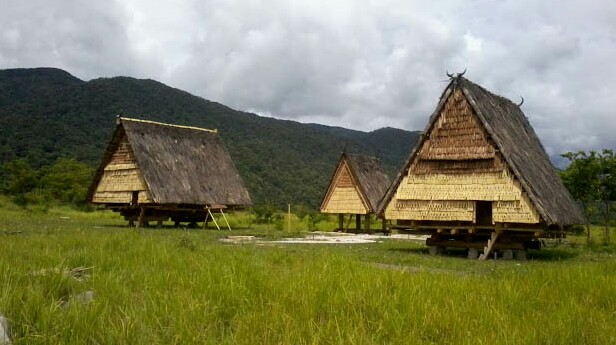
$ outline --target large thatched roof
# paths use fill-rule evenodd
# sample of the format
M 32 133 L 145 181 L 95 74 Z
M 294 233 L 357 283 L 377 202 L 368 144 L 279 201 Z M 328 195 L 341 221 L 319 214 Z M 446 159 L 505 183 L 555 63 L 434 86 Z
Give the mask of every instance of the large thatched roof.
M 251 205 L 251 198 L 222 141 L 216 131 L 192 127 L 172 125 L 148 121 L 125 118 L 119 118 L 115 132 L 98 169 L 89 193 L 88 199 L 90 200 L 106 166 L 123 137 L 127 138 L 138 168 L 152 199 L 155 204 L 223 205 L 232 206 Z
M 425 134 L 429 133 L 448 98 L 456 90 L 461 90 L 498 150 L 547 225 L 555 225 L 564 226 L 583 223 L 584 217 L 569 193 L 564 186 L 540 141 L 526 117 L 518 105 L 503 97 L 494 94 L 459 75 L 454 77 L 444 91 L 434 112 L 422 136 L 412 151 L 403 168 L 379 205 L 378 212 L 382 213 L 395 192 L 397 187 L 410 166 L 426 138 Z
M 355 187 L 361 195 L 363 200 L 367 203 L 367 212 L 372 213 L 376 212 L 379 203 L 390 185 L 391 181 L 387 174 L 382 169 L 379 159 L 375 157 L 356 154 L 350 154 L 343 151 L 327 192 L 324 198 L 323 203 L 325 202 L 335 186 L 334 186 L 336 174 L 344 163 L 348 165 L 352 178 Z

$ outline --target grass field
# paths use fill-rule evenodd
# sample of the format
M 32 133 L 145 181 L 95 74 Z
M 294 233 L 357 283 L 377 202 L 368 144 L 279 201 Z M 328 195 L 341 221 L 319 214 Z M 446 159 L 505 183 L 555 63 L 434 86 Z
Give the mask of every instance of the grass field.
M 387 240 L 377 244 L 345 245 L 252 244 L 230 245 L 221 243 L 218 239 L 230 235 L 229 231 L 169 229 L 128 229 L 118 216 L 107 212 L 84 213 L 62 208 L 26 211 L 0 199 L 0 311 L 9 319 L 13 344 L 605 344 L 616 343 L 616 263 L 612 247 L 586 248 L 583 237 L 572 239 L 574 245 L 529 253 L 530 261 L 468 261 L 461 252 L 433 258 L 422 245 L 406 241 Z M 233 230 L 234 235 L 256 235 L 272 238 L 298 235 L 300 224 L 295 218 L 293 234 L 263 226 L 253 229 Z M 78 280 L 63 271 L 77 267 L 92 267 L 88 277 Z M 89 303 L 80 302 L 79 293 L 94 291 L 94 300 Z M 248 215 L 233 218 L 234 225 L 243 225 Z

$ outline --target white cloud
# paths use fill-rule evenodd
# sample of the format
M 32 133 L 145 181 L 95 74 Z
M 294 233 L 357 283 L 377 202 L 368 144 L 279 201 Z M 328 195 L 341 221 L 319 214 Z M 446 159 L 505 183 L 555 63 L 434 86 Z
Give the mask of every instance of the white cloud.
M 604 1 L 445 1 L 360 0 L 314 1 L 259 0 L 161 1 L 129 0 L 104 3 L 68 0 L 54 2 L 8 0 L 0 13 L 0 68 L 50 66 L 63 68 L 82 78 L 119 75 L 153 78 L 232 107 L 277 117 L 369 130 L 384 126 L 392 126 L 412 130 L 423 128 L 445 85 L 445 71 L 458 72 L 468 68 L 466 76 L 496 93 L 517 101 L 519 96 L 525 97 L 524 110 L 549 151 L 556 153 L 566 150 L 593 149 L 616 146 L 614 118 L 616 79 L 616 3 Z

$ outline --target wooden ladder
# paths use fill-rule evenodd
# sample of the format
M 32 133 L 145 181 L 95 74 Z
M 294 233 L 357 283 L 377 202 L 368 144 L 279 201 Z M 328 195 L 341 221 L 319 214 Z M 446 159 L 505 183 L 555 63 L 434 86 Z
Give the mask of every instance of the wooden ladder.
M 492 238 L 488 239 L 487 246 L 484 247 L 484 253 L 479 256 L 479 260 L 483 261 L 487 259 L 493 248 L 493 247 L 501 232 L 499 231 L 495 231 L 497 232 L 492 232 L 491 237 Z

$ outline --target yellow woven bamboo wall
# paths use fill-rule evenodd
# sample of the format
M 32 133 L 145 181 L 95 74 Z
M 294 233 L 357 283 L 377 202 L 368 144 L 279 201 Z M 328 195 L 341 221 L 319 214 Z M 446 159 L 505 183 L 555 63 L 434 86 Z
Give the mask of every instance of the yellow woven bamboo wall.
M 486 201 L 507 200 L 520 200 L 522 191 L 518 183 L 514 181 L 505 171 L 498 173 L 482 173 L 454 175 L 450 174 L 418 175 L 406 176 L 402 181 L 396 195 L 397 199 L 410 200 L 482 200 Z
M 94 203 L 132 203 L 132 195 L 134 191 L 138 191 L 138 203 L 147 203 L 152 202 L 145 183 L 141 176 L 137 166 L 128 141 L 126 135 L 124 135 L 116 150 L 112 156 L 109 163 L 105 168 L 92 199 Z
M 132 191 L 139 191 L 138 202 L 143 203 L 151 202 L 150 196 L 135 164 L 116 164 L 112 165 L 108 165 L 105 169 L 102 177 L 93 196 L 93 202 L 98 203 L 130 203 L 132 200 Z
M 528 223 L 538 223 L 540 219 L 539 214 L 530 202 L 517 181 L 505 171 L 501 173 L 492 173 L 457 175 L 440 174 L 430 175 L 406 175 L 400 184 L 393 200 L 389 204 L 385 211 L 385 216 L 389 219 L 475 221 L 474 201 L 493 201 L 493 222 Z
M 474 221 L 475 215 L 474 207 L 475 203 L 472 201 L 459 201 L 451 200 L 447 201 L 439 200 L 400 200 L 398 199 L 388 205 L 385 211 L 385 219 L 392 219 L 428 220 L 441 221 Z
M 321 212 L 326 213 L 341 213 L 362 214 L 366 214 L 367 211 L 357 191 L 354 187 L 336 187 L 331 194 L 327 203 Z
M 540 223 L 540 216 L 526 195 L 522 193 L 522 197 L 520 200 L 512 201 L 497 201 L 493 203 L 493 221 L 496 222 L 519 223 Z
M 325 205 L 320 211 L 324 213 L 340 213 L 363 214 L 367 214 L 368 211 L 365 206 L 358 191 L 355 186 L 351 173 L 346 161 L 343 161 L 339 167 L 333 180 L 333 189 L 326 198 Z

